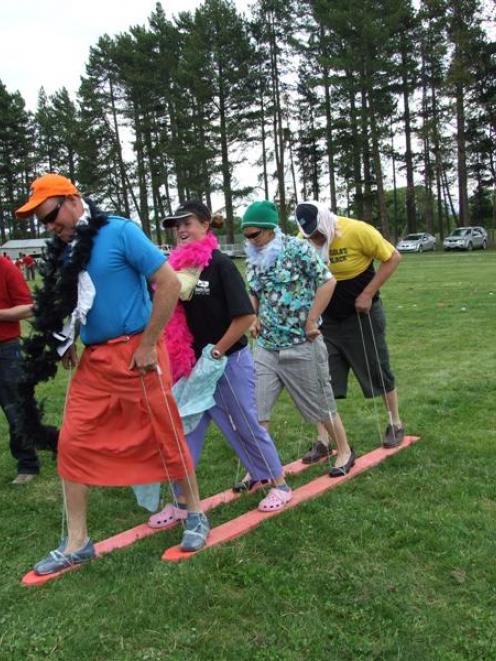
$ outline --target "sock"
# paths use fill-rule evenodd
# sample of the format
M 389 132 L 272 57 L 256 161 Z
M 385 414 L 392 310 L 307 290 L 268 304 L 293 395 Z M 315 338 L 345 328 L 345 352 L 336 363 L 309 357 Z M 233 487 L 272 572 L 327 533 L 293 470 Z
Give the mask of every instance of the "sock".
M 284 482 L 284 483 L 275 487 L 276 488 L 283 491 L 288 492 L 289 492 L 290 489 L 286 482 Z
M 187 506 L 186 503 L 182 503 L 178 502 L 177 505 L 178 508 L 182 510 L 187 510 Z

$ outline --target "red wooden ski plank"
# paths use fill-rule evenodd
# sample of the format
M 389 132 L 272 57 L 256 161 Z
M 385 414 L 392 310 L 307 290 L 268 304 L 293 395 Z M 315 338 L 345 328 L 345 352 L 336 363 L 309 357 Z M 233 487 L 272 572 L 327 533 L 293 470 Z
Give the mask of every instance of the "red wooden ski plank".
M 98 557 L 119 548 L 129 546 L 142 539 L 171 528 L 175 526 L 179 522 L 174 522 L 169 525 L 159 528 L 152 528 L 145 523 L 136 526 L 128 530 L 116 534 L 95 544 L 96 553 Z M 211 509 L 235 501 L 244 494 L 235 493 L 231 488 L 221 492 L 217 493 L 202 500 L 202 510 L 206 512 Z M 22 579 L 23 585 L 40 585 L 56 578 L 67 572 L 72 571 L 81 567 L 77 565 L 65 569 L 59 572 L 43 576 L 39 576 L 32 571 L 28 572 Z M 299 459 L 284 466 L 285 475 L 294 475 L 300 473 L 316 464 L 305 464 Z M 319 463 L 323 463 L 328 458 L 323 458 Z M 254 493 L 258 488 L 249 492 Z
M 242 493 L 235 493 L 232 488 L 223 491 L 206 498 L 202 502 L 202 510 L 205 512 L 218 506 L 232 502 L 246 494 Z M 295 475 L 300 473 L 309 468 L 325 461 L 327 461 L 327 458 L 323 458 L 322 460 L 313 464 L 306 464 L 300 459 L 286 465 L 283 468 L 285 475 Z M 248 493 L 253 493 L 261 487 L 257 487 Z M 156 530 L 152 530 L 152 534 L 158 531 Z M 336 454 L 334 450 L 332 454 Z
M 58 578 L 64 574 L 70 572 L 74 571 L 78 569 L 84 565 L 75 565 L 62 570 L 53 574 L 46 575 L 40 576 L 33 571 L 28 572 L 22 579 L 22 584 L 26 586 L 36 586 L 41 585 L 51 580 Z
M 292 500 L 281 510 L 270 512 L 262 512 L 258 510 L 252 510 L 240 516 L 212 529 L 206 545 L 201 551 L 232 540 L 247 533 L 264 521 L 298 505 L 302 502 L 316 497 L 382 462 L 388 457 L 395 454 L 418 441 L 420 437 L 407 436 L 399 447 L 391 449 L 379 448 L 357 459 L 355 466 L 347 475 L 332 479 L 327 475 L 321 476 L 294 490 Z M 196 553 L 181 552 L 180 545 L 167 548 L 162 557 L 162 560 L 171 561 L 178 561 L 192 558 Z

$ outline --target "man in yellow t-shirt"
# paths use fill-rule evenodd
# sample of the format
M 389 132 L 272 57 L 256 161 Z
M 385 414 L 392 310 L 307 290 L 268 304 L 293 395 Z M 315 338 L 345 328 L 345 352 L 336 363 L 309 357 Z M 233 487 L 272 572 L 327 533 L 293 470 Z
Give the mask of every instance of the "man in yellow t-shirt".
M 396 270 L 401 257 L 392 244 L 385 240 L 378 230 L 365 222 L 335 215 L 320 202 L 306 201 L 296 207 L 296 218 L 302 234 L 315 248 L 328 264 L 337 282 L 331 301 L 323 313 L 322 331 L 329 355 L 329 366 L 333 390 L 336 398 L 346 398 L 348 376 L 350 367 L 358 380 L 366 398 L 382 395 L 390 419 L 383 440 L 384 448 L 397 447 L 403 440 L 405 431 L 399 415 L 397 394 L 394 375 L 389 364 L 389 356 L 385 336 L 385 318 L 379 289 Z M 328 452 L 328 437 L 319 427 L 319 438 L 307 455 L 316 461 Z M 378 269 L 374 269 L 374 259 L 379 262 Z

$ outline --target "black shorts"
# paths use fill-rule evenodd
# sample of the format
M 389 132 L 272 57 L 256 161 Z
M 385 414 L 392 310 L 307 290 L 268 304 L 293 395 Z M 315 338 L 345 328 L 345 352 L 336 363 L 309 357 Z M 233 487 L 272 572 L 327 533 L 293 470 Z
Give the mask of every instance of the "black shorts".
M 334 396 L 341 399 L 346 397 L 349 371 L 350 367 L 360 384 L 365 397 L 370 398 L 392 391 L 395 387 L 395 379 L 390 367 L 388 350 L 385 337 L 385 317 L 381 301 L 377 300 L 372 306 L 368 315 L 364 314 L 354 314 L 341 321 L 324 319 L 321 328 L 329 355 L 329 369 Z M 370 329 L 372 324 L 373 334 Z

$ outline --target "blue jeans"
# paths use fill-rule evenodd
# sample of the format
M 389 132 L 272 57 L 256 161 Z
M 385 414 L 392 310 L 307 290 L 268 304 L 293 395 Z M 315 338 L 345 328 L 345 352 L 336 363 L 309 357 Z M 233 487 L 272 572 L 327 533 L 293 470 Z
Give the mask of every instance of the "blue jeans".
M 21 361 L 20 344 L 18 340 L 11 340 L 0 343 L 0 404 L 8 421 L 10 438 L 10 450 L 12 455 L 17 461 L 17 473 L 39 474 L 39 461 L 33 446 L 26 446 L 17 432 L 17 424 L 18 416 L 23 415 L 23 411 L 19 409 L 17 387 L 21 369 Z

